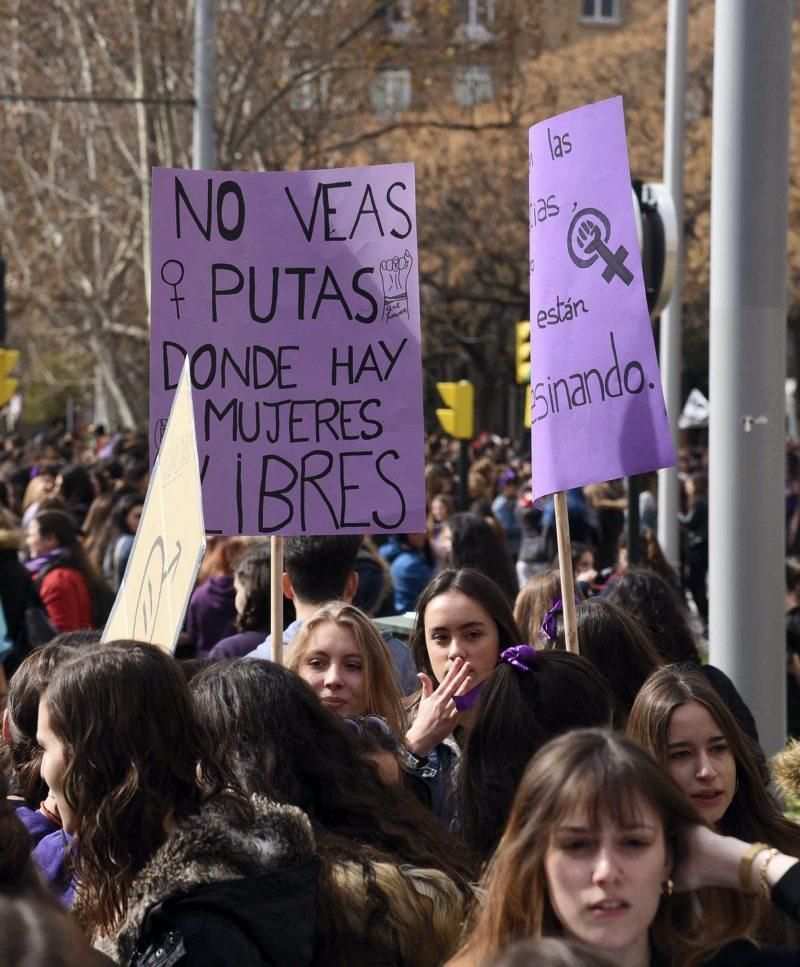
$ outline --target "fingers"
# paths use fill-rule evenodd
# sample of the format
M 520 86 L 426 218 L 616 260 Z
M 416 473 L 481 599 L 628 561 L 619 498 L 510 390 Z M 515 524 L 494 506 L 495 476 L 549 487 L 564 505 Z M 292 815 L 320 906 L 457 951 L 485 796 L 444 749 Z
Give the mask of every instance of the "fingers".
M 463 664 L 463 659 L 459 657 L 456 657 L 450 666 L 446 670 L 439 687 L 444 685 L 449 682 L 454 674 L 456 674 Z
M 449 679 L 445 685 L 444 681 L 438 690 L 441 697 L 445 701 L 452 698 L 467 681 L 472 670 L 472 666 L 466 661 Z
M 422 698 L 423 700 L 429 697 L 433 692 L 433 684 L 431 679 L 426 673 L 418 673 L 417 677 L 421 684 L 422 694 Z
M 471 676 L 468 674 L 463 680 L 461 684 L 458 688 L 454 694 L 460 696 L 467 693 L 472 687 Z M 471 673 L 471 667 L 468 666 L 470 671 Z

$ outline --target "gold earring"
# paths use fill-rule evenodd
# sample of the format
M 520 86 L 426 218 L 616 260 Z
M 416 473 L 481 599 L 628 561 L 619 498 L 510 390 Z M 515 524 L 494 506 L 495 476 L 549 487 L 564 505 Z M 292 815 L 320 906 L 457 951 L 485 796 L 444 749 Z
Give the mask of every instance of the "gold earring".
M 670 877 L 662 884 L 662 895 L 667 897 L 671 897 L 673 893 L 674 889 L 674 884 Z

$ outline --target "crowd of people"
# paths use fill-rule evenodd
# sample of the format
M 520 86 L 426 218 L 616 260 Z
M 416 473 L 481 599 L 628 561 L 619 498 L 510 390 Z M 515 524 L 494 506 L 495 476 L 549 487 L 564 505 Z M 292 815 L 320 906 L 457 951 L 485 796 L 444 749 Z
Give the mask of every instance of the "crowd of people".
M 426 532 L 381 538 L 342 535 L 286 537 L 283 567 L 283 663 L 271 662 L 271 558 L 264 539 L 211 538 L 176 651 L 137 641 L 98 641 L 129 556 L 147 486 L 147 440 L 138 434 L 7 441 L 0 464 L 0 582 L 3 713 L 0 762 L 0 967 L 7 965 L 392 965 L 736 965 L 800 963 L 800 827 L 785 815 L 782 798 L 800 795 L 800 745 L 767 761 L 752 712 L 725 673 L 703 662 L 707 513 L 701 454 L 686 454 L 685 555 L 679 571 L 667 562 L 654 536 L 655 482 L 641 481 L 641 547 L 634 567 L 622 538 L 628 497 L 618 480 L 569 493 L 579 653 L 567 650 L 551 505 L 530 502 L 530 461 L 509 442 L 486 436 L 473 444 L 466 507 L 458 505 L 458 480 L 446 442 L 428 440 Z M 800 622 L 800 566 L 787 563 L 787 621 Z M 404 636 L 395 615 L 411 616 L 410 638 Z M 787 541 L 795 516 L 787 495 Z

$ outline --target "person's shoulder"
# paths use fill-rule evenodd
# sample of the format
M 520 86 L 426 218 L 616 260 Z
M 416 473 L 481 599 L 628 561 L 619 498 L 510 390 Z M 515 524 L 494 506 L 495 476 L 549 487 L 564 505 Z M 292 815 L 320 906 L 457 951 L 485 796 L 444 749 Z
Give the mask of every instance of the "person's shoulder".
M 210 650 L 208 657 L 212 659 L 238 658 L 248 655 L 252 655 L 253 651 L 258 649 L 264 642 L 265 631 L 251 631 L 238 632 L 221 640 Z
M 39 573 L 41 588 L 61 588 L 67 590 L 75 590 L 86 586 L 83 576 L 77 569 L 64 561 Z
M 258 922 L 266 922 L 267 910 L 280 911 L 271 929 L 287 917 L 286 900 L 293 895 L 301 905 L 304 918 L 313 914 L 314 887 L 318 873 L 313 832 L 307 816 L 299 809 L 255 795 L 249 802 L 226 794 L 210 798 L 194 813 L 184 819 L 138 875 L 131 890 L 131 901 L 122 930 L 113 938 L 116 960 L 128 963 L 136 950 L 149 949 L 168 932 L 163 919 L 175 924 L 182 919 L 178 932 L 186 942 L 187 964 L 203 964 L 198 946 L 193 957 L 188 950 L 190 938 L 214 945 L 223 932 L 229 943 L 236 943 Z M 263 962 L 226 956 L 212 962 L 222 964 Z M 194 916 L 202 908 L 203 916 Z M 250 926 L 243 930 L 243 920 Z

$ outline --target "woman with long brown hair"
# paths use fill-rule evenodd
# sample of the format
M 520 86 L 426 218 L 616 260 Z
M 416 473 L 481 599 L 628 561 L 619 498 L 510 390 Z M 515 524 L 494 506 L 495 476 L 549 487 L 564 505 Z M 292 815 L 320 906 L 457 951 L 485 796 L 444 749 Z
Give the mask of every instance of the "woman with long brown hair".
M 455 796 L 462 747 L 467 735 L 483 685 L 495 666 L 502 650 L 522 642 L 508 598 L 492 579 L 474 568 L 442 570 L 426 587 L 417 602 L 417 618 L 410 645 L 418 669 L 421 688 L 409 701 L 410 728 L 406 734 L 406 745 L 428 772 L 433 810 L 448 825 L 455 816 L 456 801 Z
M 113 642 L 68 659 L 55 670 L 40 700 L 37 739 L 42 749 L 41 776 L 50 788 L 66 832 L 73 837 L 77 893 L 75 909 L 87 933 L 118 963 L 212 963 L 232 966 L 247 963 L 308 964 L 311 954 L 316 874 L 313 837 L 307 819 L 298 809 L 223 791 L 223 777 L 176 660 L 156 646 L 138 642 Z
M 459 781 L 459 815 L 461 836 L 483 861 L 487 860 L 496 847 L 508 817 L 516 790 L 527 765 L 534 754 L 553 737 L 571 729 L 586 727 L 608 727 L 611 722 L 612 707 L 610 690 L 604 678 L 588 660 L 572 653 L 553 650 L 536 650 L 527 644 L 504 650 L 481 695 L 465 746 Z
M 463 949 L 451 963 L 455 967 L 479 965 L 518 939 L 563 936 L 579 940 L 623 967 L 765 964 L 797 963 L 798 950 L 760 951 L 744 938 L 749 922 L 748 909 L 737 889 L 762 892 L 796 918 L 800 899 L 800 864 L 793 858 L 734 838 L 717 835 L 698 823 L 696 813 L 676 783 L 638 744 L 623 736 L 601 730 L 576 730 L 553 740 L 533 758 L 521 782 L 503 837 L 482 881 L 484 899 L 476 911 Z
M 249 794 L 262 794 L 305 810 L 314 828 L 323 870 L 320 882 L 316 959 L 319 964 L 413 964 L 417 967 L 438 965 L 451 952 L 461 922 L 472 866 L 461 844 L 400 785 L 383 782 L 373 762 L 369 741 L 350 730 L 345 721 L 320 704 L 309 685 L 289 670 L 262 660 L 215 662 L 193 679 L 190 687 L 201 719 L 207 726 L 227 783 Z
M 744 840 L 764 842 L 789 855 L 800 857 L 800 827 L 783 816 L 768 791 L 759 768 L 754 745 L 741 730 L 729 709 L 701 672 L 689 665 L 670 665 L 660 669 L 648 679 L 634 702 L 628 722 L 627 734 L 645 747 L 665 766 L 700 816 L 721 833 Z M 775 935 L 772 912 L 768 910 L 758 929 L 762 935 Z M 784 933 L 778 930 L 777 939 L 784 940 Z

